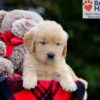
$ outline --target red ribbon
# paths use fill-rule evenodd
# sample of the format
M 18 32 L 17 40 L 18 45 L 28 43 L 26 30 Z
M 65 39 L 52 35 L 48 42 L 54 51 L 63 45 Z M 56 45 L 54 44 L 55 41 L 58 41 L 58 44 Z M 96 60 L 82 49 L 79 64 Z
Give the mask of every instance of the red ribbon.
M 14 46 L 19 45 L 17 44 L 22 44 L 24 42 L 23 39 L 13 35 L 11 32 L 0 32 L 0 40 L 4 41 L 6 45 L 6 53 L 5 57 L 9 57 L 12 53 Z

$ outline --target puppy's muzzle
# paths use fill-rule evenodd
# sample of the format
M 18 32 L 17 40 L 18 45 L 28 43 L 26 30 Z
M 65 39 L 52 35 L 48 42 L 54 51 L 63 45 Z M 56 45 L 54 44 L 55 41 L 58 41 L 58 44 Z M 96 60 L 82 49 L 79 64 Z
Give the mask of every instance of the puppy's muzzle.
M 47 55 L 48 59 L 53 60 L 55 56 L 56 55 L 52 53 L 48 53 Z

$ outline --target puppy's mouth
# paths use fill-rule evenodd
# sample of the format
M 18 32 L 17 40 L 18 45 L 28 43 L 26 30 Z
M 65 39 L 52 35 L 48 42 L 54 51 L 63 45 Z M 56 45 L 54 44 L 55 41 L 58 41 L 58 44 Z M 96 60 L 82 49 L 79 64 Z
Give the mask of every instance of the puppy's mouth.
M 50 63 L 56 62 L 55 61 L 55 59 L 51 59 L 47 58 L 46 61 Z

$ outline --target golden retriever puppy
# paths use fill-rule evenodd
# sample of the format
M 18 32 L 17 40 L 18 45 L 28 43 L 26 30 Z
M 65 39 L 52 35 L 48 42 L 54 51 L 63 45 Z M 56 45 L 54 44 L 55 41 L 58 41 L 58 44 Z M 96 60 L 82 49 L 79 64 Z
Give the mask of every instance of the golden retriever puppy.
M 37 84 L 37 80 L 51 80 L 53 79 L 59 81 L 60 84 L 64 90 L 69 91 L 75 91 L 77 88 L 76 84 L 75 84 L 70 72 L 69 67 L 66 63 L 65 60 L 65 58 L 67 50 L 67 43 L 68 35 L 63 29 L 60 24 L 57 23 L 53 21 L 43 21 L 31 29 L 24 37 L 25 42 L 24 44 L 26 49 L 26 53 L 24 61 L 23 76 L 23 87 L 28 89 L 35 88 L 35 87 Z

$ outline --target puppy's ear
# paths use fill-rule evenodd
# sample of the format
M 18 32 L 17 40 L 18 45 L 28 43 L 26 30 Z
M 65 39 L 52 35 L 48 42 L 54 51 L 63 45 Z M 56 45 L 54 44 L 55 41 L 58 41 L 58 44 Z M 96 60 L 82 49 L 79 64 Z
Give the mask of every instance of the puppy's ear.
M 64 48 L 62 55 L 65 57 L 66 57 L 67 51 L 67 41 L 69 37 L 67 33 L 67 32 L 64 31 L 66 39 L 65 42 L 66 42 Z
M 29 50 L 29 52 L 33 53 L 31 52 L 35 52 L 35 42 L 34 38 L 33 33 L 34 32 L 30 31 L 24 35 L 24 43 L 25 47 Z
M 62 55 L 65 57 L 66 57 L 67 51 L 67 45 L 65 45 Z

